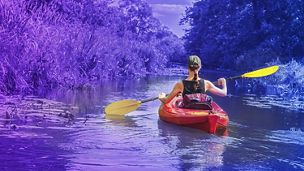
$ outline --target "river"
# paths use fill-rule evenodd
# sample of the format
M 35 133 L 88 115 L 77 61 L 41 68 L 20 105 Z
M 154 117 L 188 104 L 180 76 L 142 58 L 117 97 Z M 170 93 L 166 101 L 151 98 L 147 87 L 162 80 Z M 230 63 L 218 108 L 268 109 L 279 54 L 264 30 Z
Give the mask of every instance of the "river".
M 5 119 L 0 119 L 0 170 L 118 170 L 245 170 L 304 170 L 304 110 L 297 108 L 291 108 L 292 104 L 286 102 L 281 98 L 274 96 L 257 95 L 253 92 L 241 93 L 235 86 L 235 82 L 228 83 L 228 97 L 212 97 L 228 114 L 230 119 L 228 136 L 219 136 L 193 129 L 169 124 L 159 120 L 158 113 L 159 100 L 143 104 L 139 109 L 123 117 L 109 118 L 105 117 L 104 108 L 109 104 L 118 100 L 127 99 L 142 100 L 157 96 L 161 92 L 169 93 L 176 82 L 184 78 L 183 74 L 177 74 L 173 76 L 151 76 L 139 79 L 120 79 L 113 81 L 103 81 L 98 86 L 75 90 L 57 90 L 49 94 L 46 98 L 57 101 L 77 106 L 77 113 L 71 122 L 62 121 L 58 119 L 47 120 L 45 124 L 17 123 L 17 130 L 7 126 Z M 201 76 L 212 80 L 225 73 L 212 72 L 207 72 Z

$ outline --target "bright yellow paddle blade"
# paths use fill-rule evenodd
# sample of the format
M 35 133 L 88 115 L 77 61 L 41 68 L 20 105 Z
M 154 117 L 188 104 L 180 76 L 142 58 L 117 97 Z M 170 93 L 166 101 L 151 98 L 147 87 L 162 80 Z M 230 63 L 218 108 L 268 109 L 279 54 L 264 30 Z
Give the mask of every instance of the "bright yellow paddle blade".
M 242 77 L 262 77 L 270 75 L 276 72 L 279 68 L 279 66 L 273 66 L 265 68 L 250 72 L 243 74 Z
M 115 102 L 109 105 L 105 108 L 105 113 L 108 115 L 124 115 L 133 111 L 140 107 L 141 103 L 140 101 L 132 100 L 122 100 Z

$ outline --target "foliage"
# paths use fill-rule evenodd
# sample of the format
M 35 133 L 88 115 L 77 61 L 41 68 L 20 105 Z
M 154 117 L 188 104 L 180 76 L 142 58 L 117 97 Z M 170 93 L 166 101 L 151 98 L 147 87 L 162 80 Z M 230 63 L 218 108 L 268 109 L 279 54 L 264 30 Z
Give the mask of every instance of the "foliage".
M 187 9 L 186 14 L 181 23 L 189 23 L 191 27 L 185 36 L 185 45 L 186 49 L 189 54 L 196 54 L 200 56 L 204 59 L 206 67 L 213 68 L 224 68 L 239 69 L 243 70 L 252 68 L 253 69 L 278 58 L 284 63 L 288 62 L 293 58 L 298 61 L 304 56 L 304 8 L 302 0 L 295 1 L 283 0 L 273 1 L 269 0 L 262 1 L 252 0 L 236 1 L 228 0 L 201 0 L 193 4 L 193 7 Z
M 158 22 L 152 15 L 151 9 L 148 4 L 141 0 L 71 0 L 0 0 L 0 92 L 8 94 L 19 93 L 31 94 L 44 92 L 58 86 L 72 87 L 79 87 L 97 80 L 119 77 L 139 77 L 149 73 L 158 73 L 164 68 L 169 60 L 179 60 L 184 54 L 181 41 Z
M 303 102 L 304 94 L 304 86 L 303 88 L 304 80 L 304 67 L 303 62 L 297 62 L 293 60 L 285 64 L 281 64 L 282 63 L 278 60 L 267 64 L 270 65 L 280 64 L 280 68 L 276 73 L 268 77 L 265 77 L 261 79 L 257 80 L 256 84 L 260 84 L 261 86 L 266 88 L 266 93 L 269 94 L 273 94 L 278 95 L 284 97 L 288 99 L 301 98 Z

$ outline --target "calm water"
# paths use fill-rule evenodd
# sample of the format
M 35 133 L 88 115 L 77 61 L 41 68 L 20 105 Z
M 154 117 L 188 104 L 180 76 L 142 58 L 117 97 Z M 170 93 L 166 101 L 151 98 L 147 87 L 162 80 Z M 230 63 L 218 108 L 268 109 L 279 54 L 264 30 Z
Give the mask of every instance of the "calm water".
M 229 96 L 224 98 L 214 97 L 215 101 L 227 112 L 230 118 L 229 129 L 229 136 L 225 137 L 210 134 L 194 129 L 177 126 L 162 122 L 158 118 L 158 107 L 161 102 L 157 101 L 144 104 L 136 111 L 129 114 L 124 118 L 106 118 L 103 111 L 105 106 L 115 101 L 125 99 L 134 99 L 141 100 L 157 96 L 160 91 L 168 93 L 176 82 L 184 77 L 181 76 L 159 76 L 136 80 L 124 80 L 103 82 L 101 86 L 85 90 L 71 91 L 58 91 L 49 96 L 49 98 L 79 106 L 79 113 L 75 118 L 74 123 L 50 122 L 41 126 L 26 124 L 20 125 L 17 130 L 7 129 L 0 124 L 0 170 L 133 170 L 218 170 L 304 170 L 304 113 L 302 109 L 290 109 L 291 104 L 285 102 L 274 96 L 256 96 L 252 94 L 241 95 L 234 88 L 234 83 L 229 83 Z M 208 78 L 216 78 L 220 73 L 210 73 L 204 76 Z

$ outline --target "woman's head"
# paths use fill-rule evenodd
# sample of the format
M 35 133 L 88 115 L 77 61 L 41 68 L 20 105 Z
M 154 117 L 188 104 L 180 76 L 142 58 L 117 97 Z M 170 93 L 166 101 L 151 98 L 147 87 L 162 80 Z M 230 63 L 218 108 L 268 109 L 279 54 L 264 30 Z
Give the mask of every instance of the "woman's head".
M 193 56 L 189 56 L 188 61 L 188 68 L 192 71 L 198 71 L 201 67 L 201 61 L 199 57 L 195 55 L 191 55 Z
M 195 92 L 199 86 L 198 75 L 198 71 L 200 70 L 201 66 L 201 61 L 199 57 L 195 55 L 193 55 L 189 57 L 188 60 L 188 68 L 190 73 L 191 71 L 195 73 L 194 74 L 193 81 L 195 81 L 194 88 Z

